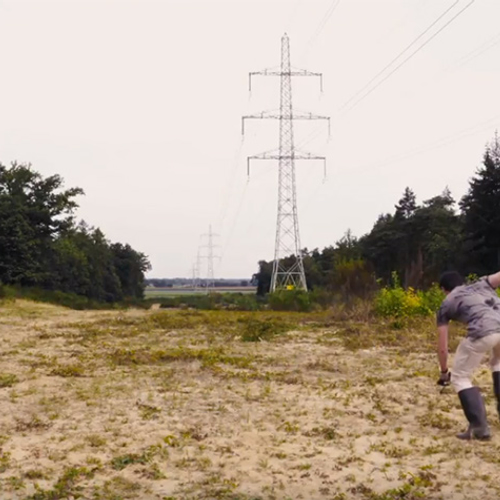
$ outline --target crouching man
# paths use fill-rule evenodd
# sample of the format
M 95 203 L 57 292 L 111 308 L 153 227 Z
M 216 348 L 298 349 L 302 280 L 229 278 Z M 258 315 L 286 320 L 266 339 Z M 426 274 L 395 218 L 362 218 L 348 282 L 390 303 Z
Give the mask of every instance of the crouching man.
M 450 381 L 458 396 L 469 425 L 466 431 L 456 436 L 461 439 L 490 439 L 490 434 L 484 402 L 478 387 L 473 386 L 471 379 L 474 371 L 480 364 L 486 353 L 491 352 L 490 364 L 492 372 L 494 392 L 497 402 L 497 409 L 500 417 L 500 299 L 495 292 L 500 285 L 500 273 L 481 278 L 473 284 L 465 285 L 462 277 L 457 272 L 447 272 L 442 275 L 439 283 L 446 295 L 437 315 L 438 337 L 438 357 L 441 369 L 439 385 L 446 385 Z M 462 340 L 455 354 L 451 376 L 447 366 L 448 350 L 448 324 L 451 319 L 468 324 L 466 339 Z

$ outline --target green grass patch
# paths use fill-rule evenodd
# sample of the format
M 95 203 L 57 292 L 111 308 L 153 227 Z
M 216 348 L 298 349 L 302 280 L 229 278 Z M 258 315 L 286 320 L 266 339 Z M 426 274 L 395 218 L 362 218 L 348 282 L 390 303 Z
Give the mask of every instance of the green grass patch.
M 0 374 L 0 388 L 11 387 L 19 381 L 16 375 L 12 374 Z
M 254 317 L 249 318 L 243 318 L 239 320 L 241 327 L 241 340 L 245 342 L 256 342 L 264 340 L 268 341 L 279 335 L 285 333 L 291 329 L 291 324 L 288 323 L 279 318 L 265 319 L 261 319 Z
M 110 360 L 114 365 L 122 366 L 141 365 L 153 365 L 183 361 L 184 362 L 200 361 L 203 367 L 210 367 L 219 364 L 226 364 L 244 368 L 251 366 L 252 360 L 246 357 L 226 354 L 226 350 L 221 347 L 217 347 L 201 349 L 184 347 L 176 347 L 166 349 L 149 349 L 145 348 L 131 349 L 122 348 L 116 349 L 108 355 Z

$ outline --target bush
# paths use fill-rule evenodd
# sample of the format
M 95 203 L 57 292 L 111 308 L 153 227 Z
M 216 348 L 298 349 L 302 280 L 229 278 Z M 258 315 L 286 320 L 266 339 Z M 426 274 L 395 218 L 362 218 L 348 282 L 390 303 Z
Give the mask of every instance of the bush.
M 313 307 L 313 303 L 311 299 L 311 295 L 307 292 L 302 290 L 280 290 L 268 295 L 268 302 L 270 310 L 281 311 L 286 311 L 307 312 L 311 311 Z
M 289 324 L 277 318 L 269 319 L 246 318 L 238 320 L 242 325 L 242 329 L 241 340 L 247 342 L 256 342 L 264 340 L 269 340 L 278 335 L 286 332 L 291 329 Z
M 397 283 L 391 288 L 385 287 L 377 293 L 375 297 L 374 306 L 375 312 L 379 315 L 384 317 L 401 318 L 420 316 L 429 316 L 435 313 L 439 308 L 441 303 L 445 296 L 443 292 L 435 285 L 427 291 L 417 291 L 412 288 L 405 290 Z
M 441 290 L 437 284 L 433 284 L 430 289 L 422 293 L 422 299 L 424 304 L 432 313 L 436 313 L 439 309 L 443 300 L 444 300 L 445 296 L 444 292 Z
M 335 303 L 335 297 L 332 292 L 330 292 L 322 288 L 318 288 L 310 291 L 309 296 L 312 303 L 318 306 L 323 309 L 327 309 Z
M 218 310 L 223 309 L 239 311 L 256 311 L 262 309 L 265 303 L 264 299 L 248 293 L 212 293 L 208 294 L 200 293 L 198 294 L 192 294 L 180 295 L 155 299 L 148 299 L 148 302 L 155 303 L 160 303 L 160 308 L 190 308 L 202 310 Z

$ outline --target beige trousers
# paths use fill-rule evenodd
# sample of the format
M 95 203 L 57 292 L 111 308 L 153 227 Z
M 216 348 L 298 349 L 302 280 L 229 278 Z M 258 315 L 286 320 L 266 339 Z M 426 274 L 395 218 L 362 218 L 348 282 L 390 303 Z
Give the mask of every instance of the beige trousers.
M 500 333 L 489 335 L 480 339 L 472 339 L 466 338 L 462 340 L 457 349 L 455 356 L 451 373 L 451 383 L 456 392 L 473 387 L 471 380 L 473 372 L 480 364 L 486 353 L 491 352 L 490 366 L 492 371 L 500 371 Z

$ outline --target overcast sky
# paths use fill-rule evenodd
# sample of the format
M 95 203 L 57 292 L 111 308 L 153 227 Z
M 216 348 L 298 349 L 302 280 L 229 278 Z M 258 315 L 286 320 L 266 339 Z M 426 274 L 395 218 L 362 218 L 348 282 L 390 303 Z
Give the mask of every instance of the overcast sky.
M 42 175 L 61 174 L 67 187 L 81 186 L 87 194 L 79 199 L 78 217 L 102 229 L 110 240 L 128 243 L 149 256 L 153 267 L 150 277 L 189 276 L 199 246 L 208 243 L 202 236 L 212 224 L 220 262 L 216 266 L 216 277 L 250 277 L 260 259 L 272 259 L 274 253 L 278 168 L 274 162 L 254 162 L 249 181 L 246 174 L 246 156 L 278 147 L 278 122 L 249 121 L 244 143 L 241 134 L 241 116 L 279 107 L 279 79 L 271 76 L 255 79 L 251 96 L 248 91 L 248 72 L 279 66 L 281 35 L 289 33 L 293 66 L 324 73 L 323 95 L 314 77 L 293 80 L 295 108 L 331 116 L 332 134 L 330 142 L 324 122 L 296 122 L 295 141 L 304 150 L 328 157 L 328 175 L 325 183 L 321 163 L 297 162 L 298 208 L 302 247 L 313 249 L 331 245 L 350 228 L 357 237 L 369 231 L 380 213 L 391 212 L 406 186 L 413 188 L 420 202 L 438 194 L 448 185 L 457 200 L 462 196 L 500 122 L 500 0 L 477 0 L 403 66 L 353 108 L 351 98 L 448 8 L 452 9 L 397 61 L 401 62 L 472 0 L 262 0 L 193 1 L 103 0 L 0 0 L 0 162 L 30 162 Z

